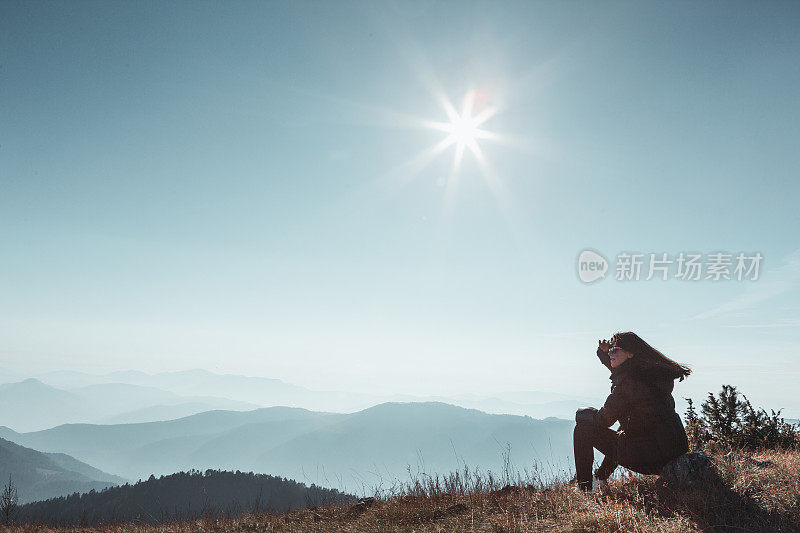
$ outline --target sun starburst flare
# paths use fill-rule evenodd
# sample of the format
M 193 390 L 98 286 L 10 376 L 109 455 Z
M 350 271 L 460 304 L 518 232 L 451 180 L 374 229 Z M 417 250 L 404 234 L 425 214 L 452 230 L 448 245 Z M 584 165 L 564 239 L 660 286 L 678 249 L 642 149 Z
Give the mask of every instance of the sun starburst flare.
M 404 185 L 419 175 L 433 162 L 452 147 L 453 151 L 452 162 L 446 176 L 441 176 L 443 188 L 443 211 L 446 215 L 452 210 L 458 187 L 464 173 L 462 167 L 466 159 L 475 159 L 475 168 L 504 213 L 508 215 L 512 209 L 510 197 L 503 181 L 486 156 L 481 146 L 485 140 L 509 147 L 519 147 L 519 139 L 488 130 L 485 126 L 498 113 L 500 108 L 490 103 L 491 94 L 482 90 L 470 90 L 464 95 L 460 111 L 438 86 L 432 93 L 435 99 L 440 102 L 445 120 L 437 121 L 397 112 L 390 109 L 369 107 L 369 112 L 384 119 L 388 126 L 443 132 L 442 139 L 426 147 L 383 175 L 387 178 L 391 177 L 395 185 Z
M 469 91 L 464 98 L 461 112 L 459 113 L 447 98 L 442 98 L 442 105 L 450 122 L 426 122 L 426 127 L 447 133 L 447 137 L 435 147 L 441 152 L 451 146 L 455 146 L 453 166 L 453 173 L 457 172 L 460 167 L 466 149 L 470 151 L 479 162 L 483 161 L 483 155 L 478 143 L 478 139 L 493 139 L 498 137 L 495 133 L 482 129 L 481 125 L 488 121 L 496 112 L 496 108 L 488 106 L 476 113 L 474 109 L 477 91 Z

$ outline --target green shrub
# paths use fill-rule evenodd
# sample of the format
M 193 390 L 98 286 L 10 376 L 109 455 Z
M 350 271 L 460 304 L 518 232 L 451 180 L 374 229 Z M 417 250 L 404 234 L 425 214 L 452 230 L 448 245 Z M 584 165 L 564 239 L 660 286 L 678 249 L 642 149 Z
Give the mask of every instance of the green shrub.
M 715 397 L 713 393 L 709 393 L 707 399 L 701 404 L 701 412 L 699 416 L 691 399 L 687 398 L 688 406 L 685 417 L 687 437 L 692 450 L 712 450 L 736 448 L 741 449 L 776 448 L 792 448 L 800 445 L 800 426 L 785 422 L 784 418 L 780 416 L 781 410 L 766 412 L 763 408 L 754 409 L 749 400 L 732 385 L 723 385 L 719 395 Z

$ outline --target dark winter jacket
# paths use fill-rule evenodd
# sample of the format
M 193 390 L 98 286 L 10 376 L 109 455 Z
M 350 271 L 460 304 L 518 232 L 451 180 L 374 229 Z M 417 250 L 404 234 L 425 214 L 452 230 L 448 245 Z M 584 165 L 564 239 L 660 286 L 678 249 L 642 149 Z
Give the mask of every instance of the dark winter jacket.
M 675 380 L 678 376 L 673 369 L 640 362 L 639 358 L 634 356 L 615 368 L 611 367 L 609 355 L 598 348 L 597 354 L 603 364 L 611 370 L 611 392 L 602 408 L 597 411 L 597 424 L 603 427 L 610 427 L 616 421 L 620 422 L 619 437 L 620 454 L 643 469 L 657 473 L 664 464 L 688 451 L 688 442 L 683 424 L 675 409 L 675 404 L 672 394 Z

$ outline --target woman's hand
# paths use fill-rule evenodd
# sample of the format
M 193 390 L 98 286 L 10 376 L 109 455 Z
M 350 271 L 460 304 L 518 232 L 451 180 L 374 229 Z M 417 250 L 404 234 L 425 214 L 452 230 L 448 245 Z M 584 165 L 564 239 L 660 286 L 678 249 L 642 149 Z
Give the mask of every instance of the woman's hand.
M 606 353 L 607 353 L 612 346 L 612 342 L 607 340 L 600 340 L 599 343 L 599 349 Z
M 608 352 L 612 346 L 612 341 L 604 340 L 600 340 L 598 343 L 597 355 L 603 365 L 607 367 L 609 370 L 613 370 L 610 360 L 610 356 Z

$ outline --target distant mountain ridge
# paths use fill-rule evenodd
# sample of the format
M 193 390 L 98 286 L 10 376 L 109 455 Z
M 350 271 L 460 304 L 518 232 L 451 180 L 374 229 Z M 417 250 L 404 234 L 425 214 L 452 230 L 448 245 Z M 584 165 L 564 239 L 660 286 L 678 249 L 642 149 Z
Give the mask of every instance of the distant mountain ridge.
M 55 387 L 32 377 L 23 381 L 0 385 L 0 423 L 17 431 L 35 431 L 66 423 L 104 423 L 118 420 L 131 422 L 150 417 L 164 420 L 216 409 L 249 410 L 259 407 L 254 404 L 207 395 L 193 396 L 183 396 L 153 387 L 119 383 L 94 384 L 66 390 Z
M 99 384 L 122 383 L 151 388 L 178 395 L 185 398 L 195 395 L 218 397 L 248 403 L 252 407 L 289 406 L 309 409 L 348 413 L 386 402 L 408 402 L 437 401 L 498 414 L 515 414 L 543 418 L 552 416 L 572 419 L 576 409 L 583 406 L 600 404 L 605 398 L 605 393 L 593 398 L 557 392 L 529 391 L 511 391 L 492 393 L 453 395 L 369 394 L 330 390 L 314 390 L 288 383 L 276 378 L 254 377 L 235 374 L 218 374 L 204 370 L 194 369 L 182 371 L 150 374 L 139 371 L 120 371 L 102 375 L 95 375 L 72 371 L 53 371 L 40 376 L 41 380 L 51 385 L 73 391 L 77 389 Z M 121 409 L 115 418 L 79 421 L 97 423 L 111 423 L 149 421 L 156 411 L 135 413 L 135 408 Z M 177 409 L 164 416 L 193 414 L 188 408 L 183 412 Z M 240 409 L 232 406 L 217 405 L 216 409 Z M 53 425 L 25 429 L 45 429 Z M 64 420 L 61 422 L 75 422 L 78 420 Z M 150 402 L 160 404 L 167 402 Z
M 65 453 L 102 470 L 114 472 L 132 480 L 193 469 L 243 470 L 282 475 L 299 480 L 326 484 L 346 490 L 391 478 L 406 478 L 408 467 L 431 466 L 440 471 L 452 470 L 464 463 L 498 470 L 505 445 L 510 442 L 515 462 L 534 461 L 565 465 L 571 453 L 571 424 L 576 407 L 593 403 L 579 397 L 557 393 L 526 391 L 425 398 L 408 395 L 385 395 L 406 401 L 376 402 L 378 396 L 330 391 L 311 391 L 276 379 L 217 374 L 202 370 L 152 374 L 135 371 L 116 372 L 101 376 L 72 372 L 52 372 L 42 376 L 50 384 L 34 379 L 0 387 L 1 423 L 0 437 L 46 452 Z M 277 407 L 242 410 L 254 406 L 242 400 L 258 400 Z M 380 413 L 404 424 L 387 425 L 372 413 Z M 347 480 L 340 484 L 326 483 L 335 477 Z M 360 405 L 359 409 L 341 411 L 347 405 Z M 214 408 L 203 402 L 213 402 L 226 407 Z M 316 410 L 295 405 L 321 405 Z
M 91 490 L 97 490 L 127 482 L 122 478 L 102 471 L 62 453 L 44 453 L 20 445 L 0 437 L 0 479 L 4 486 L 10 477 L 17 486 L 20 503 L 66 495 L 76 492 L 87 492 Z
M 59 371 L 47 373 L 40 378 L 44 381 L 60 387 L 75 388 L 101 384 L 120 383 L 154 388 L 180 395 L 221 396 L 256 404 L 263 404 L 265 400 L 279 400 L 283 397 L 317 392 L 273 378 L 253 377 L 235 374 L 219 374 L 199 369 L 181 371 L 165 372 L 150 374 L 138 371 L 118 371 L 103 375 L 91 375 L 72 371 L 68 372 Z
M 66 420 L 74 420 L 76 416 L 81 417 L 86 415 L 86 404 L 75 394 L 49 386 L 36 379 L 30 378 L 19 382 L 0 385 L 0 424 L 11 427 L 17 430 L 28 430 L 38 427 L 46 427 L 62 423 Z M 31 420 L 36 420 L 36 424 L 31 424 Z
M 132 479 L 144 479 L 152 473 L 163 474 L 184 470 L 207 468 L 263 472 L 349 490 L 356 486 L 407 477 L 407 467 L 422 467 L 442 472 L 455 470 L 464 464 L 496 470 L 502 469 L 502 454 L 508 442 L 515 463 L 567 464 L 571 453 L 572 421 L 556 419 L 539 420 L 517 415 L 496 415 L 437 402 L 385 403 L 349 414 L 317 412 L 298 408 L 276 407 L 245 412 L 211 411 L 171 421 L 112 425 L 68 424 L 42 431 L 26 433 L 1 432 L 21 444 L 41 450 L 66 453 L 104 470 L 113 471 Z

